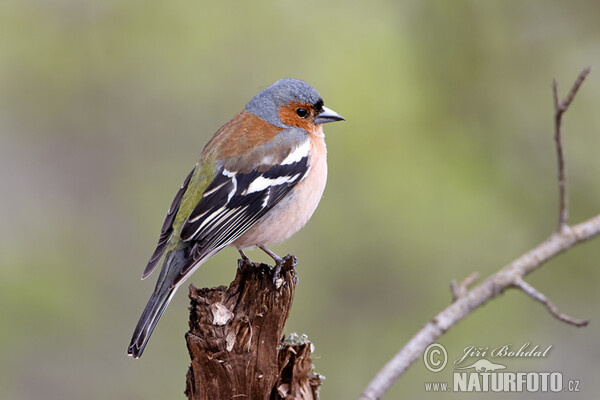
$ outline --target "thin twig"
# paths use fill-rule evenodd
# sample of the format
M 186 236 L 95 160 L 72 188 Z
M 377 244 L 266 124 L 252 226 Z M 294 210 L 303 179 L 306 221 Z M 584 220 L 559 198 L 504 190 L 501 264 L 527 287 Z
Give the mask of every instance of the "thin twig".
M 358 400 L 373 400 L 380 399 L 392 385 L 423 353 L 426 347 L 438 339 L 449 329 L 479 307 L 512 287 L 520 288 L 537 300 L 546 305 L 552 314 L 561 320 L 575 326 L 585 326 L 587 321 L 580 322 L 560 313 L 548 299 L 523 281 L 524 277 L 561 253 L 585 241 L 600 235 L 600 214 L 580 224 L 570 227 L 568 223 L 568 211 L 565 170 L 561 131 L 562 115 L 569 107 L 590 69 L 586 68 L 581 73 L 565 99 L 559 103 L 557 85 L 554 81 L 553 89 L 556 113 L 555 118 L 556 128 L 555 137 L 558 156 L 560 197 L 559 226 L 556 232 L 543 242 L 500 270 L 470 291 L 463 293 L 462 285 L 468 286 L 470 276 L 458 286 L 455 281 L 451 286 L 455 301 L 424 326 L 379 372 L 363 392 Z
M 553 316 L 562 321 L 566 323 L 577 327 L 581 327 L 589 325 L 589 320 L 577 320 L 565 314 L 560 312 L 556 306 L 552 303 L 550 299 L 529 284 L 521 278 L 519 278 L 515 281 L 514 285 L 520 289 L 534 299 L 545 305 L 548 310 Z
M 474 272 L 468 275 L 459 285 L 456 280 L 452 280 L 450 287 L 451 287 L 452 299 L 453 302 L 466 295 L 468 291 L 468 287 L 474 283 L 479 277 L 478 272 Z
M 566 181 L 565 163 L 564 156 L 562 136 L 562 115 L 566 112 L 582 84 L 592 68 L 586 67 L 579 75 L 567 96 L 562 102 L 559 102 L 557 81 L 553 79 L 553 93 L 555 113 L 555 133 L 554 138 L 556 145 L 558 164 L 559 203 L 559 218 L 557 231 L 561 231 L 567 228 L 568 224 L 568 197 Z

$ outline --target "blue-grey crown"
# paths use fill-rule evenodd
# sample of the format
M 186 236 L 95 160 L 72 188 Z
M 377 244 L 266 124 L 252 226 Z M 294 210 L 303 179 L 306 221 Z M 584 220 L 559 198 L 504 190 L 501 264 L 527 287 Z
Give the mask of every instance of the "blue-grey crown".
M 311 86 L 307 83 L 298 79 L 286 78 L 276 82 L 253 97 L 246 105 L 245 110 L 254 114 L 269 123 L 284 128 L 288 127 L 279 120 L 279 108 L 293 101 L 301 103 L 308 103 L 312 105 L 322 102 L 320 94 Z

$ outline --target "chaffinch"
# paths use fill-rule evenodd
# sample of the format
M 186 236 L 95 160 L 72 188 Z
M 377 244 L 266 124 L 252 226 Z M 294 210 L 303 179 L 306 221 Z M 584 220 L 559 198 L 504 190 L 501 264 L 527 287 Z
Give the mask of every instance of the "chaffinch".
M 342 116 L 324 106 L 323 100 L 317 91 L 307 83 L 296 79 L 282 79 L 254 96 L 240 112 L 218 130 L 204 148 L 199 161 L 183 182 L 168 211 L 162 227 L 157 246 L 142 275 L 142 280 L 150 275 L 161 259 L 164 260 L 155 288 L 133 334 L 127 353 L 137 359 L 141 356 L 152 332 L 179 286 L 201 265 L 212 256 L 228 245 L 236 247 L 243 258 L 248 259 L 242 249 L 258 247 L 274 259 L 277 274 L 283 260 L 264 246 L 284 241 L 304 226 L 315 211 L 324 190 L 327 172 L 326 153 L 322 124 L 342 120 Z

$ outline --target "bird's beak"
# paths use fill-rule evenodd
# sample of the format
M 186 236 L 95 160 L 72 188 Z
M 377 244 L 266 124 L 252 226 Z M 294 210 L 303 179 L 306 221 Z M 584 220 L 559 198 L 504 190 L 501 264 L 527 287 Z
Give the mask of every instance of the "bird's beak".
M 338 121 L 342 121 L 346 119 L 334 111 L 328 108 L 323 106 L 322 111 L 318 114 L 316 116 L 314 122 L 316 124 L 321 124 L 333 122 Z

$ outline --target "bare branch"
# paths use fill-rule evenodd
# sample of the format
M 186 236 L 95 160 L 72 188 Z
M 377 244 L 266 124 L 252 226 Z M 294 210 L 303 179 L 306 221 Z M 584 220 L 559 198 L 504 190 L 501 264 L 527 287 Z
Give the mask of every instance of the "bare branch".
M 524 277 L 561 253 L 583 242 L 600 235 L 600 214 L 580 224 L 570 227 L 568 223 L 568 210 L 565 169 L 561 130 L 562 116 L 573 100 L 577 92 L 590 70 L 588 67 L 581 73 L 565 99 L 559 103 L 556 80 L 553 86 L 555 109 L 555 138 L 558 157 L 560 204 L 558 230 L 536 247 L 525 253 L 471 290 L 467 292 L 467 286 L 477 279 L 472 274 L 459 285 L 454 281 L 451 285 L 453 296 L 453 303 L 427 323 L 379 372 L 363 392 L 358 400 L 379 400 L 392 385 L 414 362 L 420 358 L 426 347 L 438 339 L 449 329 L 476 309 L 502 293 L 509 288 L 519 288 L 538 301 L 542 302 L 556 318 L 575 326 L 586 326 L 588 321 L 577 321 L 559 312 L 551 301 L 524 281 Z
M 587 76 L 591 71 L 591 67 L 586 67 L 579 75 L 572 87 L 566 98 L 560 103 L 561 112 L 565 112 L 568 108 L 573 100 L 579 89 L 582 85 Z M 554 82 L 556 83 L 556 79 Z
M 580 243 L 600 235 L 600 214 L 593 218 L 573 227 L 564 233 L 557 232 L 535 248 L 529 251 L 512 262 L 493 275 L 442 311 L 429 322 L 387 363 L 369 384 L 359 399 L 364 400 L 372 400 L 379 399 L 391 386 L 421 355 L 427 346 L 439 338 L 449 329 L 477 308 L 515 285 L 516 280 L 527 275 L 554 257 Z
M 559 102 L 558 91 L 558 85 L 556 80 L 553 81 L 553 93 L 555 113 L 555 134 L 554 138 L 556 145 L 558 164 L 559 203 L 559 218 L 557 230 L 561 231 L 568 226 L 568 195 L 567 191 L 565 165 L 562 136 L 562 117 L 569 107 L 575 96 L 591 69 L 589 66 L 581 72 L 567 96 L 562 102 Z
M 562 321 L 566 323 L 574 326 L 579 327 L 587 326 L 590 320 L 577 320 L 565 314 L 561 313 L 555 305 L 544 295 L 525 281 L 519 278 L 515 283 L 515 287 L 517 287 L 530 296 L 535 300 L 545 305 L 548 310 L 553 316 Z
M 468 287 L 474 283 L 479 277 L 479 275 L 476 271 L 467 276 L 459 285 L 456 280 L 451 280 L 451 285 L 452 301 L 454 302 L 460 298 L 465 296 L 468 291 Z

